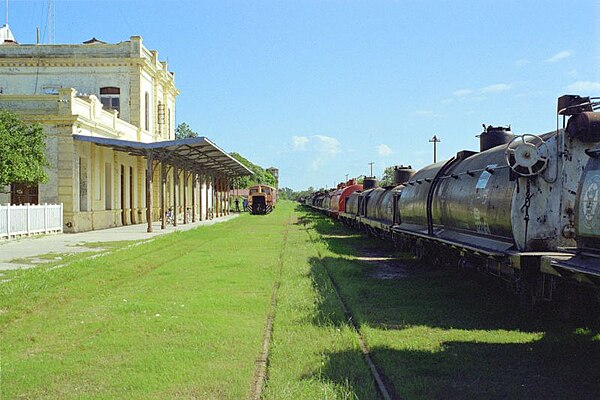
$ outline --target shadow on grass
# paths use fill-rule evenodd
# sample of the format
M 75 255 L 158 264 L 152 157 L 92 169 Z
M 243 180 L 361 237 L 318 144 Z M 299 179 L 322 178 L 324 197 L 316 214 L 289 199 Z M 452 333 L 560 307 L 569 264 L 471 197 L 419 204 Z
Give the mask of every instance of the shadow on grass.
M 387 347 L 376 347 L 371 349 L 371 354 L 375 361 L 385 373 L 384 378 L 398 397 L 409 399 L 421 398 L 428 399 L 597 399 L 600 382 L 600 343 L 593 340 L 591 334 L 573 334 L 565 337 L 546 336 L 538 341 L 530 343 L 484 343 L 453 341 L 444 342 L 439 351 L 397 350 Z M 355 382 L 344 374 L 345 368 L 362 356 L 359 349 L 326 354 L 328 361 L 319 372 L 322 377 L 338 384 L 351 383 L 353 392 L 359 395 L 361 382 Z
M 347 259 L 348 255 L 357 256 L 366 249 L 381 247 L 384 243 L 364 236 L 355 238 L 355 232 L 327 221 L 325 216 L 309 212 L 298 222 L 320 233 L 319 240 L 332 252 L 323 258 L 310 258 L 312 280 L 319 299 L 313 324 L 341 326 L 350 324 L 342 311 L 328 275 L 332 276 L 359 326 L 380 330 L 381 337 L 389 337 L 390 346 L 371 348 L 373 357 L 400 396 L 407 398 L 597 398 L 600 387 L 600 343 L 597 330 L 583 329 L 573 322 L 565 323 L 552 316 L 546 317 L 520 312 L 516 297 L 505 289 L 499 280 L 471 274 L 466 276 L 451 269 L 434 270 L 425 268 L 402 279 L 375 279 L 369 272 L 374 266 Z M 328 354 L 328 363 L 316 373 L 338 384 L 350 384 L 353 390 L 360 390 L 351 379 L 351 372 L 345 373 L 345 366 L 363 355 L 358 350 Z M 417 342 L 410 336 L 413 328 L 427 330 Z M 413 343 L 400 350 L 394 348 L 400 339 Z M 519 337 L 529 332 L 540 334 L 540 339 Z M 419 340 L 430 340 L 441 345 L 419 345 Z

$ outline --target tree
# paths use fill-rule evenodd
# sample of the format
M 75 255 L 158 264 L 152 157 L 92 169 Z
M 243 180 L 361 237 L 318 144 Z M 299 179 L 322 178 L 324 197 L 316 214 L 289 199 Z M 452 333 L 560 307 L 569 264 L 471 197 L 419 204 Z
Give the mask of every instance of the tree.
M 385 169 L 380 182 L 380 186 L 389 186 L 394 184 L 395 175 L 395 171 L 394 166 L 392 166 L 385 168 Z
M 46 146 L 45 141 L 46 136 L 41 125 L 26 123 L 13 113 L 0 110 L 0 186 L 5 186 L 14 183 L 35 184 L 48 182 L 48 176 L 44 168 L 50 165 L 44 152 Z
M 238 178 L 238 182 L 239 188 L 247 188 L 256 185 L 263 184 L 275 187 L 276 181 L 272 174 L 261 167 L 251 162 L 236 152 L 233 152 L 229 154 L 242 164 L 251 170 L 255 174 L 251 176 L 246 176 Z
M 278 190 L 278 195 L 279 199 L 286 200 L 292 200 L 294 196 L 295 193 L 291 188 L 285 187 Z
M 197 132 L 193 131 L 190 126 L 186 123 L 185 122 L 180 124 L 176 127 L 175 134 L 175 139 L 179 140 L 180 139 L 190 138 L 197 137 L 199 136 Z

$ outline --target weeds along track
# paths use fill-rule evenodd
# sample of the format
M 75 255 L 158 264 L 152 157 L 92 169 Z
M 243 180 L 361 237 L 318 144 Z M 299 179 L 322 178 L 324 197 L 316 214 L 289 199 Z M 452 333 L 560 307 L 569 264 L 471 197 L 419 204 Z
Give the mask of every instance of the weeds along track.
M 356 335 L 361 351 L 373 378 L 375 380 L 378 392 L 384 400 L 399 400 L 400 396 L 396 394 L 395 390 L 387 386 L 381 372 L 381 370 L 374 362 L 359 325 L 353 315 L 350 308 L 342 295 L 338 285 L 334 278 L 330 272 L 326 262 L 315 238 L 307 227 L 305 222 L 304 228 L 317 252 L 319 262 L 323 268 L 330 282 L 334 292 L 342 307 L 346 319 L 350 324 Z
M 269 305 L 269 310 L 266 321 L 260 353 L 255 362 L 255 369 L 248 399 L 253 400 L 259 400 L 267 379 L 268 373 L 268 367 L 269 349 L 270 347 L 276 308 L 278 291 L 281 285 L 281 281 L 283 266 L 283 260 L 287 245 L 289 229 L 292 217 L 291 212 L 285 223 L 284 235 L 281 250 L 278 257 L 277 264 L 277 275 L 272 290 Z

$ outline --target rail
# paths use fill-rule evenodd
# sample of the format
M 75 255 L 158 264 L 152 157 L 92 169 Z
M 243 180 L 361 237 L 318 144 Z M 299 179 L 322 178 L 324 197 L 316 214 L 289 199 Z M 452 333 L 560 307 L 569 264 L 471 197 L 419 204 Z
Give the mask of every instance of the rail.
M 8 239 L 20 236 L 29 236 L 33 234 L 63 233 L 63 205 L 62 204 L 24 205 L 0 205 L 0 239 Z

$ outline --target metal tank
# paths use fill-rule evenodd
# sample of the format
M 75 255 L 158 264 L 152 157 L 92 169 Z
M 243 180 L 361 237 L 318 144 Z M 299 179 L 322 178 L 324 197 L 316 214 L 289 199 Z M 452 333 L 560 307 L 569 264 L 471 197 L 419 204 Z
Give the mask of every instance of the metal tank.
M 410 166 L 411 165 L 407 166 L 399 165 L 401 166 L 395 166 L 394 169 L 394 186 L 397 186 L 406 182 L 410 180 L 410 178 L 417 172 Z
M 510 179 L 509 169 L 505 159 L 505 146 L 495 146 L 490 149 L 480 153 L 470 154 L 449 166 L 439 178 L 434 190 L 431 209 L 433 229 L 444 229 L 443 236 L 461 241 L 461 239 L 472 241 L 470 238 L 461 237 L 465 234 L 506 243 L 502 247 L 510 248 L 513 244 L 513 238 L 511 222 L 512 200 L 516 182 Z
M 576 218 L 575 222 L 577 242 L 578 247 L 584 249 L 593 249 L 600 253 L 600 147 L 587 152 L 590 158 L 584 172 L 578 192 L 579 194 L 576 205 Z
M 365 191 L 364 200 L 364 211 L 363 215 L 367 218 L 373 220 L 379 220 L 378 204 L 381 202 L 381 198 L 389 191 L 384 188 L 376 188 L 369 191 Z
M 393 225 L 394 221 L 394 202 L 397 194 L 402 186 L 398 186 L 394 187 L 385 188 L 385 192 L 380 195 L 377 202 L 375 206 L 376 210 L 376 219 L 385 225 L 389 226 Z
M 352 192 L 349 197 L 348 197 L 345 204 L 345 212 L 346 214 L 350 214 L 355 216 L 358 215 L 358 211 L 359 197 L 361 192 L 358 191 Z
M 364 190 L 372 189 L 377 187 L 377 181 L 375 177 L 365 177 L 363 181 L 363 186 Z
M 348 186 L 345 187 L 340 194 L 339 199 L 339 204 L 338 206 L 339 212 L 346 212 L 346 203 L 353 192 L 364 190 L 362 184 L 356 184 L 354 180 L 348 181 Z
M 398 201 L 398 214 L 397 221 L 400 221 L 403 229 L 414 231 L 427 231 L 428 224 L 427 213 L 427 202 L 429 191 L 431 184 L 438 173 L 448 161 L 443 161 L 435 164 L 431 164 L 416 172 L 405 184 Z
M 483 125 L 484 131 L 478 136 L 480 140 L 480 151 L 482 152 L 487 150 L 501 145 L 505 145 L 511 142 L 515 137 L 512 133 L 510 126 L 506 127 L 498 126 L 500 127 L 495 127 L 490 125 L 488 126 Z

